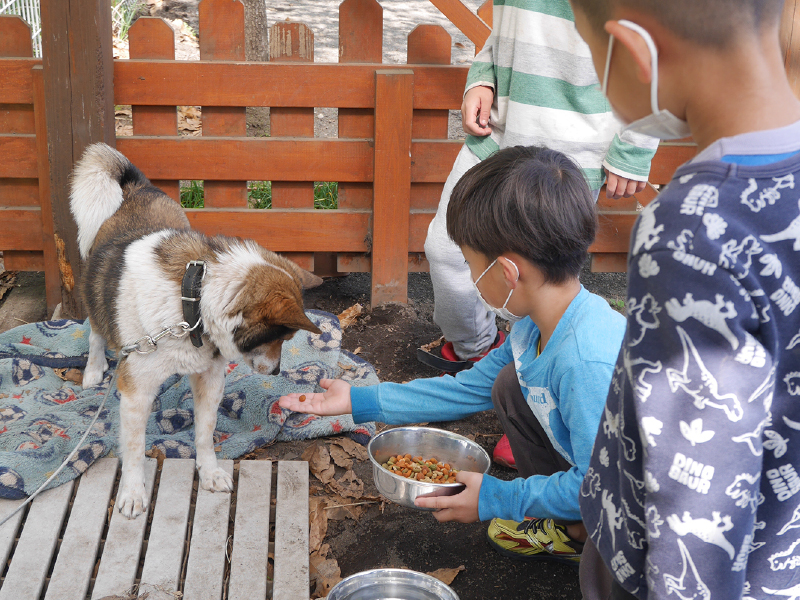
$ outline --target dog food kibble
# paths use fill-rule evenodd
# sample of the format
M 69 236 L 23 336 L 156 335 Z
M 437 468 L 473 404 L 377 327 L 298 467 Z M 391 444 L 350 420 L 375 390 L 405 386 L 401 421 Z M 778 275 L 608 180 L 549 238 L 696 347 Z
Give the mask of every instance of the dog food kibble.
M 304 402 L 306 400 L 306 396 L 304 394 L 299 396 L 299 400 L 300 402 Z
M 415 479 L 420 482 L 435 483 L 455 483 L 458 469 L 454 469 L 447 463 L 442 463 L 433 458 L 425 459 L 421 456 L 413 457 L 409 454 L 399 454 L 391 457 L 380 466 L 397 475 L 408 478 Z

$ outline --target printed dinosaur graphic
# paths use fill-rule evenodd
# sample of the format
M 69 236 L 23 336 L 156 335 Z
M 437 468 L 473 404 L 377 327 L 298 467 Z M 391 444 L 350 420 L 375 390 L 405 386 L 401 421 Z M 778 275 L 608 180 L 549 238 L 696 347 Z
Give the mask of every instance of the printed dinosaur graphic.
M 694 300 L 692 293 L 686 293 L 682 305 L 675 297 L 665 303 L 668 315 L 676 321 L 683 322 L 691 318 L 716 331 L 728 341 L 734 350 L 738 349 L 739 341 L 728 326 L 726 320 L 735 318 L 738 314 L 733 302 L 724 300 L 723 296 L 718 293 L 715 297 L 715 304 L 708 300 Z
M 736 395 L 732 393 L 721 395 L 719 391 L 718 382 L 711 372 L 706 368 L 696 348 L 686 332 L 680 327 L 676 327 L 682 343 L 684 354 L 684 364 L 681 370 L 666 368 L 666 376 L 670 388 L 673 393 L 680 389 L 693 398 L 694 404 L 698 409 L 703 409 L 707 406 L 723 410 L 731 422 L 739 421 L 743 415 L 743 409 Z

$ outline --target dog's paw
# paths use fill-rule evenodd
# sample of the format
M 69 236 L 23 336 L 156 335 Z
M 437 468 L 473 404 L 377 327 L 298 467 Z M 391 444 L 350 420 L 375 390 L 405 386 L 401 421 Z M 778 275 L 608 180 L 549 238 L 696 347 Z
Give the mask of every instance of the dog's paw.
M 233 492 L 233 479 L 227 472 L 220 468 L 217 468 L 212 471 L 206 469 L 200 471 L 200 483 L 202 488 L 214 492 Z
M 116 505 L 122 515 L 129 519 L 133 519 L 144 512 L 147 508 L 148 504 L 145 495 L 145 487 L 143 482 L 138 484 L 124 485 L 118 496 Z
M 88 364 L 84 371 L 82 383 L 83 390 L 85 389 L 99 385 L 103 380 L 104 374 L 108 367 L 107 361 L 103 359 L 101 364 Z

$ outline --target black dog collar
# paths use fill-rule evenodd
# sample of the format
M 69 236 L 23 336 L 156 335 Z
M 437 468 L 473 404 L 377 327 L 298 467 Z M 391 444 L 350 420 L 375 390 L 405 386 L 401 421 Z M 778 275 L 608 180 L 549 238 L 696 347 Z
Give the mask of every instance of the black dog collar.
M 194 347 L 201 347 L 203 343 L 202 340 L 203 326 L 201 322 L 200 301 L 202 282 L 205 272 L 205 261 L 188 261 L 185 273 L 182 280 L 181 293 L 181 297 L 184 320 L 189 324 L 190 328 L 189 336 Z

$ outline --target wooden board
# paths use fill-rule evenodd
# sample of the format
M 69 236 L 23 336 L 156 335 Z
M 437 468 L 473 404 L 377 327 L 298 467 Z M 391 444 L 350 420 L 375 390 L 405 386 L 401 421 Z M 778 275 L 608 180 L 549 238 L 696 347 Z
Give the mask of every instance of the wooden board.
M 13 555 L 13 560 L 6 574 L 0 594 L 0 600 L 19 600 L 25 598 L 38 598 L 43 588 L 53 553 L 55 549 L 72 494 L 74 480 L 58 487 L 43 491 L 31 504 L 25 524 Z
M 150 535 L 139 587 L 140 594 L 150 592 L 150 600 L 169 600 L 174 597 L 173 593 L 179 589 L 181 570 L 183 562 L 186 530 L 188 523 L 195 470 L 195 461 L 190 459 L 175 459 L 164 462 L 159 483 L 157 501 L 154 509 Z
M 148 512 L 130 521 L 117 510 L 113 510 L 103 551 L 92 594 L 92 600 L 98 600 L 106 596 L 123 595 L 134 585 L 142 547 L 148 514 L 152 507 L 152 502 L 148 502 Z M 157 461 L 153 459 L 145 459 L 145 476 L 146 498 L 150 500 L 156 475 Z
M 45 600 L 81 600 L 85 598 L 89 587 L 95 564 L 102 533 L 107 519 L 107 511 L 114 485 L 119 463 L 118 458 L 101 458 L 80 480 L 80 484 L 74 500 L 69 519 L 50 580 Z
M 269 543 L 271 483 L 272 461 L 241 461 L 239 470 L 235 522 L 235 531 L 233 540 L 228 595 L 228 600 L 250 600 L 254 598 L 265 598 L 267 594 L 267 584 Z
M 410 197 L 412 94 L 414 86 L 414 71 L 376 71 L 375 150 L 375 168 L 373 220 L 371 302 L 373 306 L 387 302 L 406 302 L 408 274 L 406 256 L 408 252 Z
M 294 600 L 307 597 L 309 590 L 309 532 L 308 521 L 309 501 L 308 497 L 309 475 L 307 463 L 299 461 L 282 461 L 278 463 L 277 498 L 275 525 L 275 567 L 272 600 Z
M 183 592 L 185 598 L 200 600 L 218 600 L 222 598 L 225 568 L 231 493 L 217 493 L 199 488 L 197 495 L 191 542 L 186 572 L 186 579 Z M 219 467 L 233 476 L 233 460 L 219 460 Z M 306 497 L 309 490 L 306 486 Z

